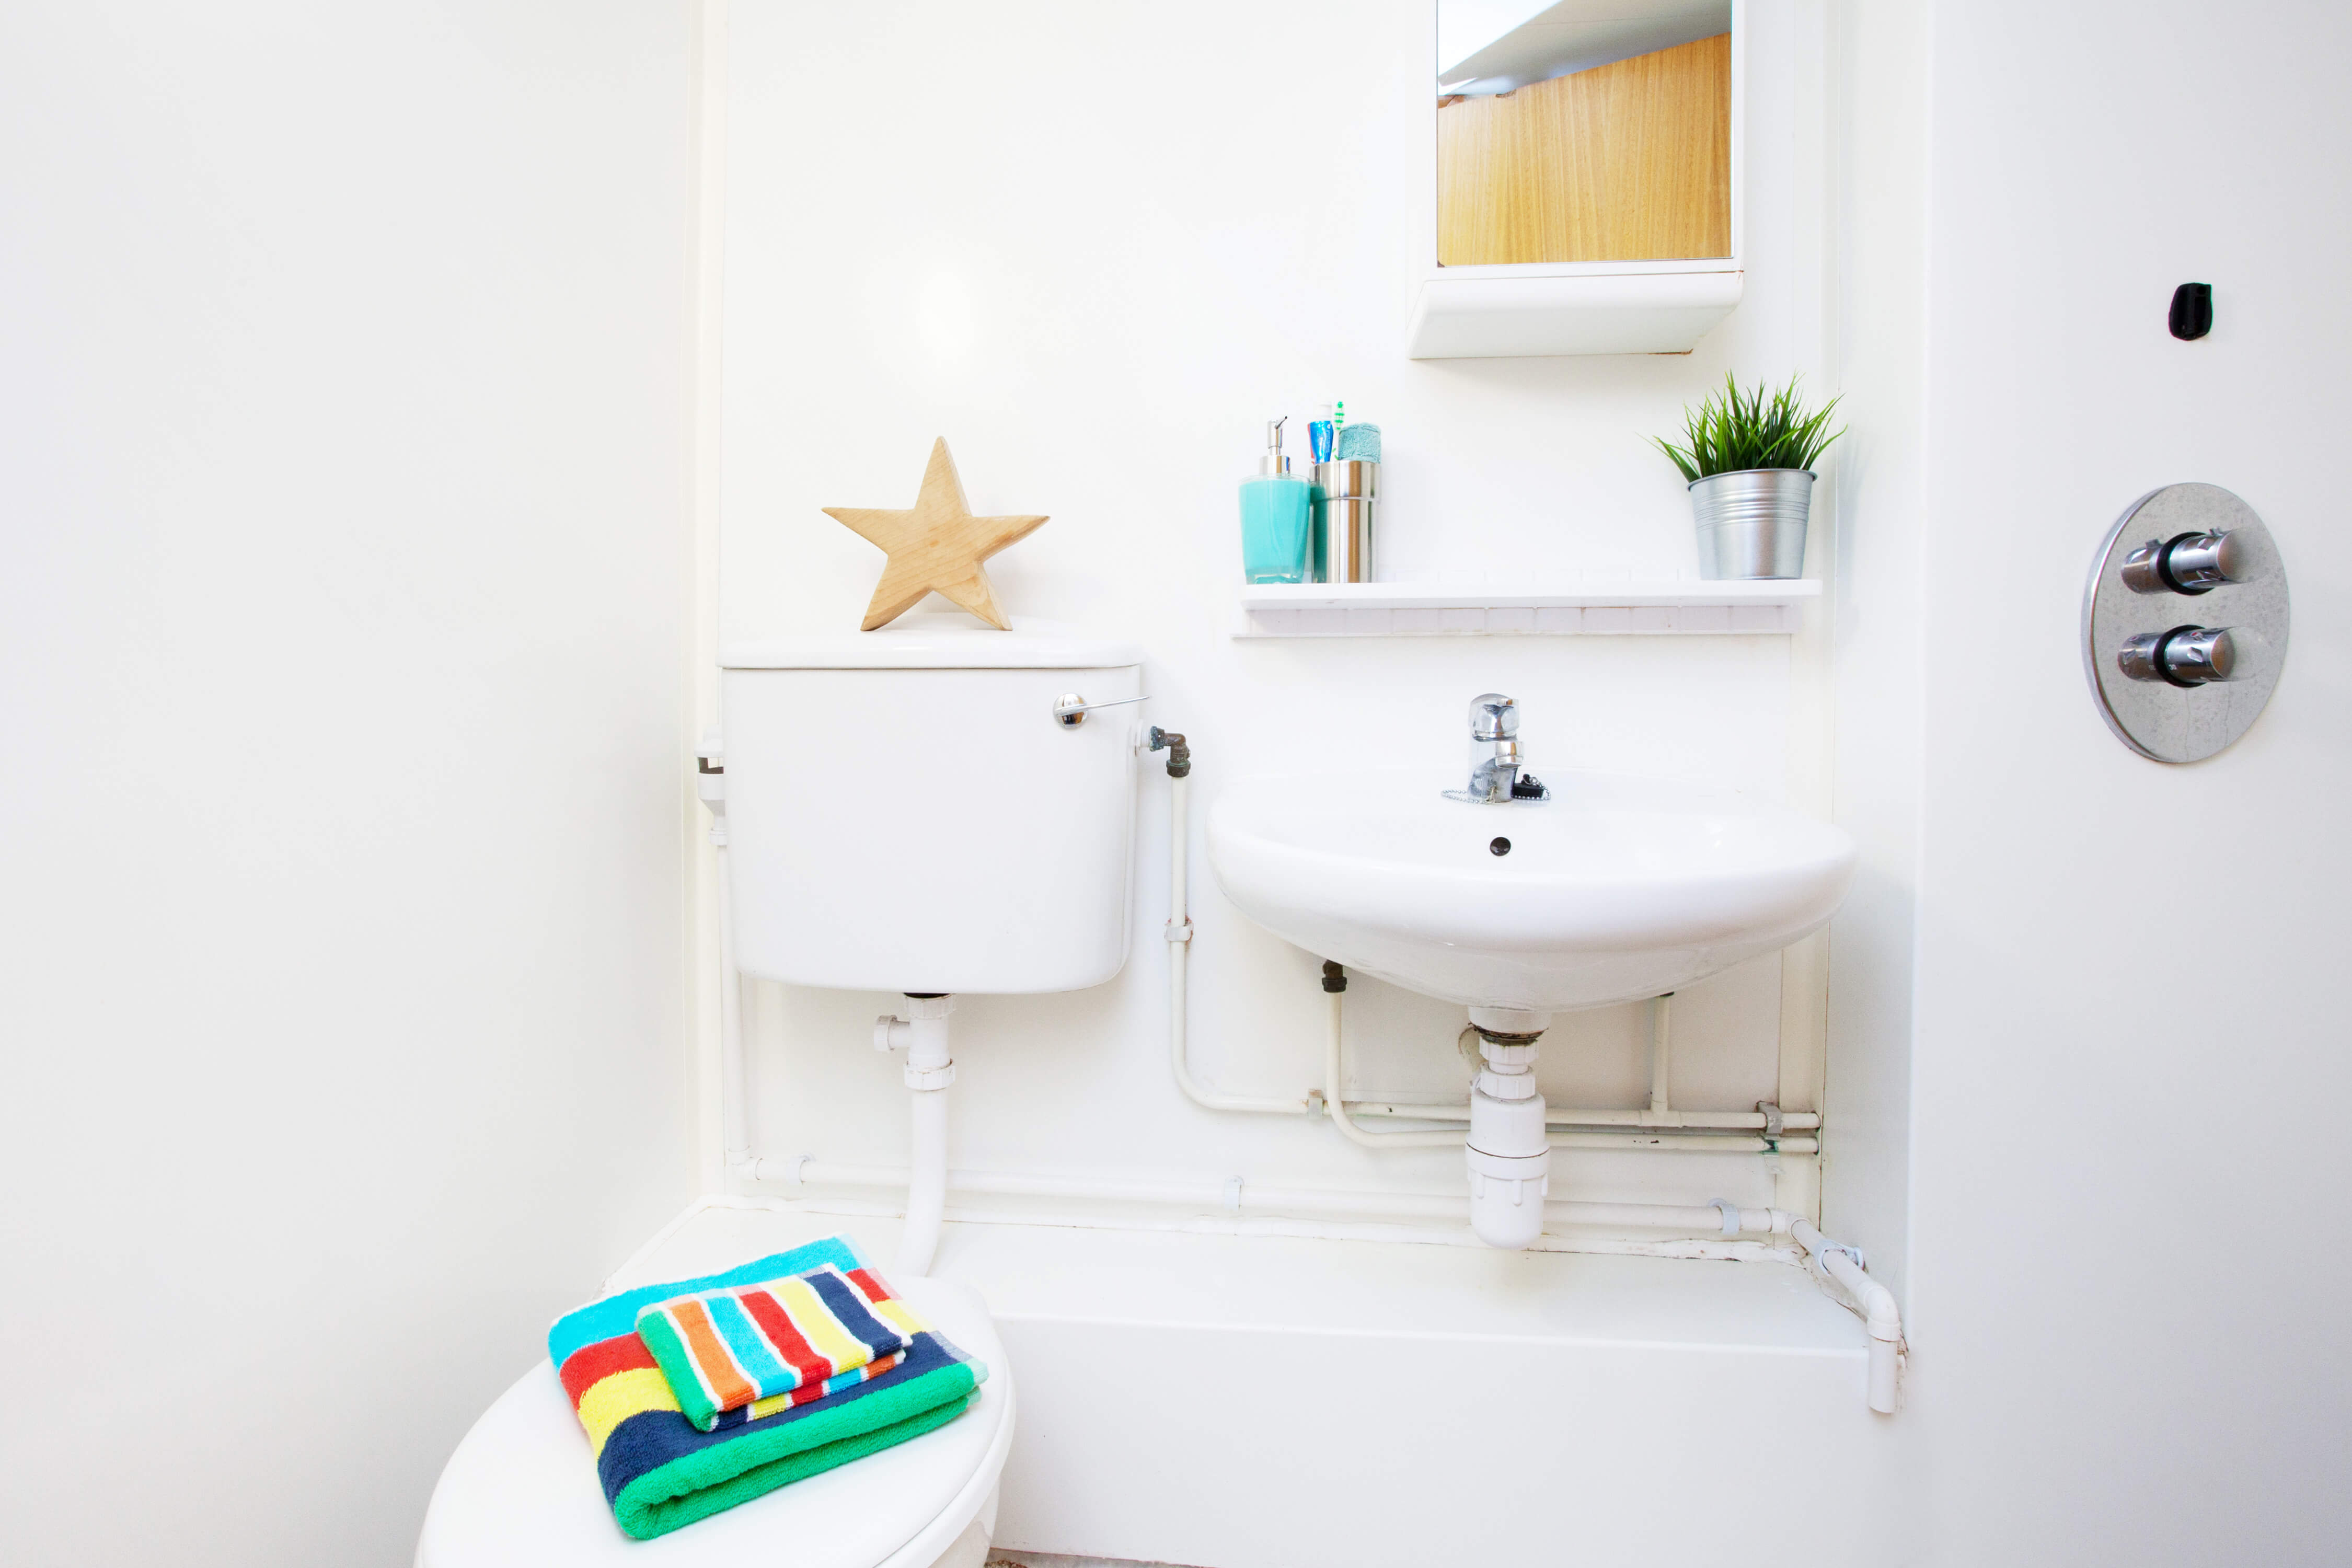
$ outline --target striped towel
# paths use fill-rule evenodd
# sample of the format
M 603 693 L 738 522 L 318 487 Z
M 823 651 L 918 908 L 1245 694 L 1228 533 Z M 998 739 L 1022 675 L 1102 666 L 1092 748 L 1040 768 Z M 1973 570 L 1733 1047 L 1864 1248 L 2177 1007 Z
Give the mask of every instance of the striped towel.
M 644 1307 L 685 1296 L 752 1285 L 832 1266 L 848 1276 L 868 1268 L 850 1240 L 837 1236 L 714 1275 L 639 1288 L 583 1306 L 558 1320 L 549 1332 L 549 1355 L 584 1429 L 604 1495 L 623 1531 L 640 1540 L 659 1535 L 803 1478 L 894 1445 L 948 1423 L 967 1407 L 988 1370 L 931 1329 L 921 1328 L 887 1372 L 871 1361 L 841 1387 L 796 1402 L 793 1394 L 720 1414 L 712 1431 L 699 1430 L 687 1416 L 635 1325 Z
M 927 1325 L 867 1268 L 847 1271 L 829 1264 L 807 1272 L 730 1289 L 679 1296 L 640 1310 L 635 1329 L 664 1373 L 685 1415 L 699 1430 L 713 1430 L 720 1414 L 749 1405 L 756 1415 L 822 1397 L 887 1370 Z

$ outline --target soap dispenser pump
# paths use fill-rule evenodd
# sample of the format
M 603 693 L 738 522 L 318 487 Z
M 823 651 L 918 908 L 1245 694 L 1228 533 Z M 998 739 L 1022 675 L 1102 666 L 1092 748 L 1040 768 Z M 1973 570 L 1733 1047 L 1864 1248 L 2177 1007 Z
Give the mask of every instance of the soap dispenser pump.
M 1290 473 L 1288 459 L 1282 451 L 1285 417 L 1267 422 L 1265 450 L 1257 473 L 1241 482 L 1242 542 L 1245 581 L 1252 584 L 1297 584 L 1307 581 L 1311 516 L 1310 487 L 1306 480 Z

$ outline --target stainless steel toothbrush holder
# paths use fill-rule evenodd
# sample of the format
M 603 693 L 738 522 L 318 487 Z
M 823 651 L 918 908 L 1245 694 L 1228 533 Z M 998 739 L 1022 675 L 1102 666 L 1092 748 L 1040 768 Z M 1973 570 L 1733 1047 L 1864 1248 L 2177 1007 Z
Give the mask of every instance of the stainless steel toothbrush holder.
M 1315 580 L 1324 583 L 1355 583 L 1374 581 L 1374 516 L 1381 464 L 1372 460 L 1336 460 L 1313 465 L 1311 495 Z

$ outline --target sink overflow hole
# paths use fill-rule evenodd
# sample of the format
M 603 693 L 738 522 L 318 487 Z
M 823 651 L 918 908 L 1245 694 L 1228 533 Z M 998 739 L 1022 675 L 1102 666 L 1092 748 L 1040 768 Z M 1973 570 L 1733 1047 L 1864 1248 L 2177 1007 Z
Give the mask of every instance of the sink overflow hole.
M 1504 837 L 1496 837 L 1490 843 L 1488 847 L 1491 853 L 1497 857 L 1507 855 L 1510 851 L 1512 847 L 1510 840 Z

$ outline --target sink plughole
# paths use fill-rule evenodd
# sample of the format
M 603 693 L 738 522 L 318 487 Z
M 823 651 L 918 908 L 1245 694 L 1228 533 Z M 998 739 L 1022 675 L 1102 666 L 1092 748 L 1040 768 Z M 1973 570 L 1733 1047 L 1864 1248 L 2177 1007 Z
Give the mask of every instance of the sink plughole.
M 1471 1005 L 1549 1013 L 1654 996 L 1798 940 L 1824 923 L 1842 900 L 1855 867 L 1854 845 L 1842 830 L 1790 808 L 1720 789 L 1646 777 L 1544 770 L 1552 800 L 1493 805 L 1445 798 L 1460 779 L 1421 771 L 1247 778 L 1224 788 L 1208 813 L 1207 841 L 1212 868 L 1227 898 L 1259 924 L 1318 956 L 1421 993 Z

